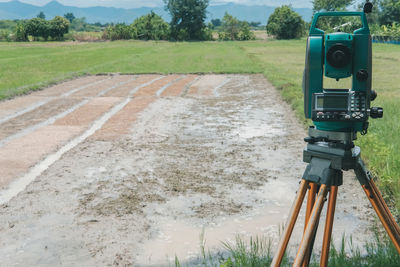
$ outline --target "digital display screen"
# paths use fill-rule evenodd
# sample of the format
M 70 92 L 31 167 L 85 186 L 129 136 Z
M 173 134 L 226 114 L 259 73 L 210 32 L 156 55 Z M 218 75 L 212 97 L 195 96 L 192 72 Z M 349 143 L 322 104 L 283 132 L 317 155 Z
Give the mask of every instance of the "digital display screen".
M 326 96 L 317 96 L 317 103 L 316 108 L 319 109 L 341 109 L 341 110 L 349 108 L 348 107 L 348 97 L 346 96 L 330 96 L 324 95 Z

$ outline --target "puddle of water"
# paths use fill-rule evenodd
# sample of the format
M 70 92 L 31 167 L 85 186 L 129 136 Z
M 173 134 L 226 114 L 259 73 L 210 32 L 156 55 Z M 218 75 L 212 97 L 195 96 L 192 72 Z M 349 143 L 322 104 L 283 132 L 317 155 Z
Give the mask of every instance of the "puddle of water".
M 239 202 L 250 196 L 260 200 L 261 205 L 241 215 L 221 217 L 211 223 L 205 223 L 195 219 L 189 220 L 168 218 L 159 215 L 157 232 L 144 245 L 144 249 L 136 259 L 136 266 L 159 266 L 173 264 L 176 255 L 181 262 L 192 262 L 199 259 L 202 241 L 201 236 L 203 232 L 206 251 L 219 252 L 223 250 L 223 242 L 234 243 L 238 235 L 247 243 L 251 237 L 265 238 L 272 241 L 273 248 L 278 244 L 279 233 L 287 219 L 298 185 L 296 181 L 292 179 L 270 180 L 260 191 L 236 191 L 236 196 Z M 363 231 L 368 225 L 352 214 L 346 214 L 338 210 L 335 217 L 333 237 L 334 244 L 339 245 L 343 234 L 348 235 Z M 300 214 L 290 242 L 289 249 L 290 253 L 296 253 L 297 245 L 300 241 L 304 225 L 305 202 Z M 326 204 L 321 217 L 321 226 L 318 230 L 315 246 L 316 251 L 320 251 L 324 229 Z M 191 201 L 179 204 L 177 200 L 167 206 L 183 209 L 187 208 Z M 360 239 L 353 236 L 353 242 L 356 246 L 360 246 Z
M 251 237 L 258 236 L 277 237 L 278 230 L 279 226 L 285 218 L 281 215 L 286 213 L 289 209 L 294 196 L 295 186 L 287 186 L 287 182 L 275 180 L 267 184 L 263 189 L 256 192 L 251 191 L 251 196 L 262 200 L 262 205 L 246 214 L 238 216 L 231 216 L 223 217 L 211 223 L 203 223 L 195 220 L 167 219 L 160 217 L 159 224 L 159 228 L 155 236 L 144 245 L 144 251 L 137 257 L 136 262 L 139 266 L 159 265 L 173 263 L 176 255 L 182 262 L 196 259 L 199 255 L 201 242 L 200 237 L 204 231 L 204 239 L 206 246 L 206 250 L 215 251 L 221 250 L 222 242 L 233 242 L 238 234 L 246 240 Z M 240 191 L 236 190 L 236 198 L 242 199 L 249 197 L 250 191 Z M 171 206 L 180 207 L 175 201 Z M 187 202 L 180 205 L 183 208 L 188 205 Z

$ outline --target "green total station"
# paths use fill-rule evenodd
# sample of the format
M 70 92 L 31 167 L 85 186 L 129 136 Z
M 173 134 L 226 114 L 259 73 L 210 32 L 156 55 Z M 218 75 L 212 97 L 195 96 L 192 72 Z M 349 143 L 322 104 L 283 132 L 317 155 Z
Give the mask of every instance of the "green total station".
M 383 108 L 370 107 L 370 103 L 376 98 L 376 92 L 371 90 L 372 72 L 372 42 L 365 12 L 321 12 L 315 14 L 311 26 L 307 42 L 306 58 L 303 79 L 304 107 L 305 117 L 311 119 L 318 131 L 349 132 L 366 134 L 368 127 L 368 117 L 379 118 L 383 116 Z M 326 33 L 317 27 L 318 20 L 322 17 L 360 17 L 362 27 L 351 33 L 340 32 Z M 323 88 L 324 77 L 338 80 L 351 77 L 352 85 L 350 89 Z

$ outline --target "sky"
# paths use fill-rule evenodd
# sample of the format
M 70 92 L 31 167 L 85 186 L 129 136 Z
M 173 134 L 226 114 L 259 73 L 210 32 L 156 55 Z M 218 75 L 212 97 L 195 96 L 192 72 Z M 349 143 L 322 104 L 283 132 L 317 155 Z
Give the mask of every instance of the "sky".
M 145 6 L 153 7 L 158 6 L 163 6 L 164 4 L 162 0 L 56 0 L 66 6 L 88 7 L 91 6 L 103 6 L 123 8 L 135 8 Z M 253 5 L 261 5 L 276 6 L 280 6 L 284 4 L 291 4 L 292 6 L 297 8 L 302 7 L 312 8 L 312 0 L 211 0 L 210 3 L 212 5 L 223 4 L 229 2 L 233 2 L 238 4 Z M 42 6 L 51 1 L 52 0 L 20 0 L 18 1 L 40 6 Z M 8 2 L 11 0 L 0 0 L 0 2 Z

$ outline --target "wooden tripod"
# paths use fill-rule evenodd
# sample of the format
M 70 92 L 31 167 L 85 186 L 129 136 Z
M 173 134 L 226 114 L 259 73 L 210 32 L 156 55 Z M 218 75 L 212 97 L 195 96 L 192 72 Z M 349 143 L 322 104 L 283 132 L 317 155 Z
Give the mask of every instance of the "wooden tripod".
M 342 183 L 342 170 L 354 169 L 356 176 L 395 247 L 400 255 L 400 228 L 393 217 L 375 183 L 371 174 L 366 168 L 360 157 L 360 149 L 352 144 L 350 144 L 336 143 L 332 144 L 331 141 L 317 142 L 313 138 L 306 140 L 309 143 L 304 151 L 304 161 L 309 163 L 302 179 L 293 205 L 290 212 L 289 217 L 272 263 L 270 267 L 279 267 L 281 263 L 303 202 L 308 189 L 308 195 L 304 233 L 293 265 L 295 267 L 308 266 L 321 212 L 329 192 L 328 204 L 321 255 L 320 260 L 320 266 L 323 267 L 327 266 L 328 261 L 338 188 Z

